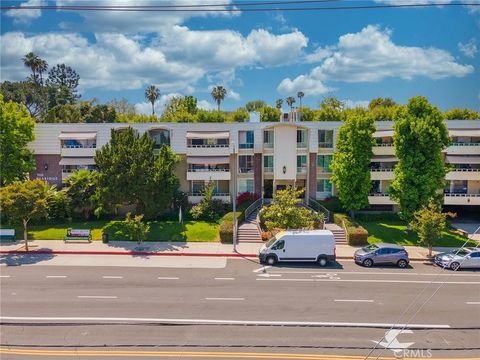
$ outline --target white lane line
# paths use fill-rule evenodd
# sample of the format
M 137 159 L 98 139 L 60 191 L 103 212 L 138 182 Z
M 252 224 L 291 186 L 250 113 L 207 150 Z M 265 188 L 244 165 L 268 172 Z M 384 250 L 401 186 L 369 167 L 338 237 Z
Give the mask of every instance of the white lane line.
M 67 278 L 67 276 L 65 275 L 47 275 L 46 278 Z
M 373 283 L 405 283 L 428 284 L 442 284 L 465 285 L 480 285 L 480 282 L 456 281 L 447 281 L 409 280 L 393 280 L 363 279 L 291 279 L 269 278 L 256 278 L 256 280 L 261 281 L 281 281 L 304 282 L 350 282 Z
M 358 299 L 335 299 L 334 302 L 359 302 L 370 303 L 374 302 L 374 300 Z
M 480 305 L 480 302 L 466 302 L 466 304 L 471 305 Z
M 205 300 L 222 301 L 242 301 L 246 299 L 244 298 L 205 298 Z
M 214 280 L 227 280 L 231 281 L 236 279 L 235 278 L 229 277 L 215 277 Z
M 255 273 L 262 272 L 269 268 L 271 268 L 271 266 L 263 266 L 258 269 L 252 271 Z
M 427 276 L 457 276 L 464 277 L 462 276 L 474 277 L 478 277 L 480 274 L 471 274 L 453 273 L 449 271 L 442 273 L 437 274 L 435 273 L 426 273 L 394 272 L 370 272 L 342 271 L 337 269 L 333 269 L 330 271 L 270 271 L 269 274 L 327 274 L 336 272 L 337 275 L 349 274 L 358 275 L 394 275 Z
M 116 296 L 101 296 L 89 295 L 85 295 L 83 296 L 78 296 L 78 298 L 85 299 L 115 299 L 118 297 Z
M 178 277 L 159 277 L 156 279 L 163 280 L 177 280 L 180 278 Z
M 103 279 L 123 279 L 123 276 L 102 276 Z
M 205 319 L 182 319 L 148 318 L 104 317 L 36 317 L 0 316 L 0 321 L 28 321 L 49 322 L 53 321 L 64 322 L 78 321 L 91 322 L 120 322 L 151 323 L 188 324 L 218 324 L 241 325 L 260 325 L 283 326 L 333 326 L 354 327 L 403 328 L 411 328 L 449 329 L 451 325 L 441 324 L 403 324 L 381 323 L 345 322 L 320 322 L 312 321 L 308 322 L 298 321 L 274 321 L 252 320 L 227 320 Z
M 8 275 L 0 275 L 0 278 L 9 278 L 12 276 Z

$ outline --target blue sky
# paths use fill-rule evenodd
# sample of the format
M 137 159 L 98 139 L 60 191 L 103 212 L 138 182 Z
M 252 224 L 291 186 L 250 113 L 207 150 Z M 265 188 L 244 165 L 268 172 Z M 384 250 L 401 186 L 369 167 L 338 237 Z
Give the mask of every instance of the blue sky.
M 276 99 L 294 95 L 299 91 L 305 92 L 304 104 L 315 108 L 325 96 L 335 96 L 351 106 L 364 104 L 374 97 L 391 97 L 402 104 L 411 96 L 424 95 L 442 109 L 458 106 L 480 110 L 479 48 L 480 44 L 480 8 L 438 6 L 429 8 L 340 11 L 263 12 L 255 13 L 129 13 L 42 11 L 37 10 L 1 12 L 1 80 L 20 80 L 29 75 L 20 58 L 32 50 L 51 64 L 64 63 L 76 69 L 81 78 L 82 99 L 98 98 L 102 103 L 124 96 L 142 112 L 148 113 L 150 109 L 143 96 L 145 86 L 155 83 L 163 96 L 157 110 L 161 111 L 164 103 L 172 96 L 192 94 L 198 98 L 202 107 L 213 108 L 210 90 L 213 85 L 223 85 L 229 90 L 223 109 L 235 109 L 250 100 L 262 99 L 273 105 Z M 432 0 L 378 0 L 374 1 L 338 1 L 335 5 L 395 3 L 432 3 Z M 2 5 L 15 4 L 41 4 L 75 5 L 82 4 L 79 0 L 59 0 L 55 2 L 44 0 L 26 0 L 22 2 L 2 1 Z M 225 4 L 226 0 L 172 0 L 167 3 Z M 117 1 L 88 2 L 102 4 L 132 4 L 163 3 L 158 1 L 121 0 Z M 442 0 L 448 4 L 456 1 Z

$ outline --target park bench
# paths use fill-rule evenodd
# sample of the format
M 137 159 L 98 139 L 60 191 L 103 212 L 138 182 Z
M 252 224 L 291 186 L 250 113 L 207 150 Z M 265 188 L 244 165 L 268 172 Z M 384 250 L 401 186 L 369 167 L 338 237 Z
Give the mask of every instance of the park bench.
M 91 242 L 91 230 L 87 229 L 68 229 L 67 232 L 66 237 L 65 235 L 64 240 L 65 242 L 70 241 L 86 241 Z
M 15 237 L 15 229 L 0 229 L 0 242 L 7 241 L 13 242 L 16 240 Z

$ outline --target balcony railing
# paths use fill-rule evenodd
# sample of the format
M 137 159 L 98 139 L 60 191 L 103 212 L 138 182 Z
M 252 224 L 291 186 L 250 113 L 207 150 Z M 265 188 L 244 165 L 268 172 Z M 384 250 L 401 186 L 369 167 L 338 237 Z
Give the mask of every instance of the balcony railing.
M 239 167 L 238 170 L 239 173 L 252 173 L 254 171 L 253 167 Z
M 204 196 L 204 193 L 200 191 L 194 191 L 187 193 L 187 196 Z M 218 197 L 223 197 L 230 196 L 230 193 L 228 193 L 214 192 L 213 196 Z
M 187 147 L 190 148 L 228 148 L 229 146 L 229 144 L 203 144 L 201 145 L 187 144 Z
M 462 193 L 445 193 L 444 195 L 447 197 L 480 197 L 480 194 Z
M 264 148 L 273 148 L 274 146 L 273 142 L 267 142 L 269 143 L 265 143 L 263 144 Z
M 480 143 L 472 143 L 466 142 L 464 143 L 460 142 L 456 142 L 454 143 L 453 143 L 449 146 L 480 146 Z
M 391 195 L 388 193 L 372 193 L 370 194 L 369 195 L 369 196 L 382 197 L 388 197 Z
M 64 145 L 66 144 L 62 145 L 62 148 L 70 148 L 68 149 L 77 148 L 96 148 L 96 144 L 84 145 Z
M 395 170 L 392 168 L 371 168 L 370 171 L 373 172 L 391 172 Z
M 273 166 L 271 167 L 264 167 L 264 173 L 273 173 Z
M 305 166 L 297 166 L 297 173 L 306 173 L 307 171 L 307 167 Z
M 296 147 L 299 148 L 305 148 L 307 147 L 307 143 L 305 142 L 297 142 Z
M 319 148 L 333 148 L 333 142 L 319 142 L 318 145 Z
M 451 169 L 451 171 L 458 172 L 480 172 L 480 168 L 468 169 L 470 168 L 455 168 Z
M 187 172 L 228 172 L 231 170 L 228 168 L 199 168 L 195 169 L 189 168 L 191 169 L 187 169 Z
M 254 148 L 254 144 L 252 143 L 240 143 L 239 145 L 239 149 L 252 149 Z

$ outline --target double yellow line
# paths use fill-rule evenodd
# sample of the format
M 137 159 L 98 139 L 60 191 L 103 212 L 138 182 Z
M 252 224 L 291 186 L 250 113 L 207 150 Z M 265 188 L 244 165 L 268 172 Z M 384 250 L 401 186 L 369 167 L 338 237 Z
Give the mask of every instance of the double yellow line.
M 0 348 L 0 355 L 21 355 L 49 357 L 57 356 L 70 357 L 68 356 L 84 357 L 167 357 L 206 358 L 241 359 L 280 359 L 313 360 L 335 360 L 339 359 L 350 360 L 359 360 L 365 358 L 362 356 L 333 355 L 301 354 L 269 353 L 226 352 L 190 351 L 138 351 L 96 350 L 71 350 L 37 349 L 5 348 Z M 393 357 L 382 357 L 381 360 L 393 360 Z M 468 360 L 480 360 L 480 358 L 468 358 Z

